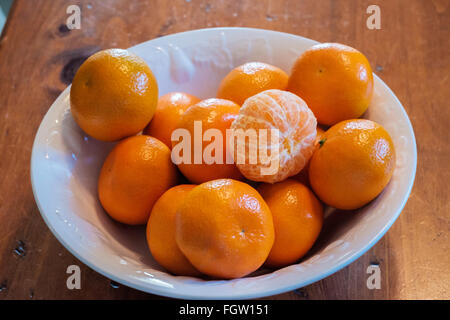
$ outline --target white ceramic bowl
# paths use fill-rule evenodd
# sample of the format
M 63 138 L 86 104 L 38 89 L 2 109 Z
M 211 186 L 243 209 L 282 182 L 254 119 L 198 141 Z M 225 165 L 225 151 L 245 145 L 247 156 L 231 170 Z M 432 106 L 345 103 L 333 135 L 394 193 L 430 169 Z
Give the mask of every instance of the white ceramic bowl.
M 69 109 L 69 87 L 58 97 L 45 116 L 36 135 L 32 151 L 31 168 L 31 178 L 34 195 L 43 218 L 57 239 L 74 255 L 84 263 L 105 276 L 124 285 L 155 294 L 179 298 L 208 299 L 229 298 L 234 299 L 259 297 L 277 294 L 305 286 L 328 276 L 346 266 L 359 257 L 375 244 L 387 231 L 399 215 L 409 196 L 415 176 L 417 154 L 413 130 L 407 115 L 400 102 L 389 88 L 375 75 L 375 91 L 372 103 L 364 116 L 381 124 L 387 129 L 393 138 L 397 154 L 397 162 L 392 180 L 380 196 L 357 213 L 328 216 L 325 220 L 324 230 L 312 251 L 302 262 L 273 272 L 263 270 L 245 278 L 226 281 L 208 281 L 195 278 L 169 275 L 153 260 L 146 245 L 144 228 L 123 226 L 111 220 L 104 212 L 97 197 L 96 187 L 98 174 L 104 158 L 114 144 L 100 142 L 86 136 L 72 119 Z M 171 91 L 183 91 L 205 98 L 214 97 L 220 81 L 232 68 L 249 61 L 260 61 L 270 63 L 289 72 L 294 61 L 303 51 L 318 42 L 295 35 L 258 29 L 238 28 L 216 28 L 191 31 L 154 39 L 130 48 L 135 53 L 145 59 L 157 78 L 161 95 Z

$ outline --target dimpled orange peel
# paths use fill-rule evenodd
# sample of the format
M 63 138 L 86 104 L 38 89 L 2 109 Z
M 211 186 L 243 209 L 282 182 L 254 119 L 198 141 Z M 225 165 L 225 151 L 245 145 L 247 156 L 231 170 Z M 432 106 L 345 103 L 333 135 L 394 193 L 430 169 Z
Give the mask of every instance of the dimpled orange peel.
M 239 106 L 233 102 L 225 99 L 209 98 L 190 106 L 180 117 L 176 129 L 186 130 L 190 133 L 189 144 L 191 147 L 191 153 L 187 160 L 178 164 L 178 167 L 184 176 L 193 183 L 197 184 L 216 179 L 225 178 L 231 178 L 239 180 L 242 176 L 235 164 L 227 162 L 226 144 L 224 140 L 226 139 L 226 131 L 230 128 L 231 124 L 238 115 L 239 110 Z M 204 139 L 201 142 L 201 146 L 196 151 L 196 140 L 198 137 L 202 138 L 202 134 L 196 133 L 196 122 L 201 126 L 202 132 L 206 132 L 210 130 L 218 131 L 224 141 L 219 145 L 222 153 L 218 162 L 210 161 L 212 156 L 208 159 L 204 157 L 211 143 L 211 142 Z M 182 154 L 184 151 L 179 151 L 178 146 L 185 140 L 181 139 L 172 141 L 173 154 Z M 195 163 L 197 155 L 201 158 L 199 163 Z M 210 139 L 215 141 L 215 137 Z M 215 155 L 215 151 L 211 152 Z
M 177 170 L 170 157 L 170 149 L 163 143 L 155 138 L 144 135 L 137 135 L 125 139 L 116 144 L 104 161 L 98 181 L 98 195 L 101 203 L 106 212 L 115 220 L 122 223 L 132 225 L 138 225 L 147 223 L 153 205 L 162 194 L 177 183 Z
M 365 56 L 354 48 L 339 43 L 322 43 L 313 46 L 304 52 L 296 61 L 292 69 L 287 89 L 304 99 L 315 115 L 319 123 L 326 125 L 333 125 L 340 121 L 357 118 L 365 112 L 371 102 L 373 91 L 373 76 L 370 64 Z
M 99 140 L 106 141 L 114 141 L 137 134 L 147 125 L 154 115 L 158 99 L 158 86 L 155 78 L 151 70 L 144 60 L 127 50 L 119 49 L 108 49 L 96 53 L 89 57 L 81 66 L 74 77 L 70 91 L 70 110 L 75 120 L 84 132 Z
M 240 109 L 238 118 L 231 124 L 235 136 L 239 134 L 239 129 L 244 131 L 251 130 L 256 131 L 258 138 L 258 143 L 252 143 L 249 139 L 241 140 L 241 144 L 245 144 L 245 154 L 239 151 L 235 138 L 232 146 L 229 142 L 229 148 L 234 150 L 233 154 L 237 167 L 246 178 L 255 181 L 273 183 L 281 181 L 300 172 L 308 162 L 313 152 L 317 131 L 317 122 L 315 116 L 302 99 L 293 93 L 275 89 L 264 91 L 247 99 Z M 258 156 L 257 161 L 252 160 L 251 155 L 256 147 Z M 278 133 L 278 138 L 273 140 L 272 129 Z M 268 155 L 269 162 L 265 162 L 261 155 Z M 267 135 L 262 135 L 261 129 L 266 129 Z
M 170 148 L 172 148 L 171 136 L 173 131 L 174 131 L 181 116 L 191 105 L 200 102 L 200 99 L 192 95 L 181 92 L 172 92 L 167 94 L 166 94 L 159 98 L 155 113 L 151 121 L 143 132 L 158 139 L 164 143 Z
M 315 242 L 321 230 L 323 222 L 323 208 L 320 202 L 310 190 L 303 184 L 292 179 L 288 179 L 281 182 L 273 184 L 267 184 L 263 183 L 258 186 L 258 191 L 265 200 L 271 211 L 273 219 L 275 231 L 275 241 L 271 251 L 265 264 L 272 267 L 282 267 L 296 262 L 308 252 Z
M 274 229 L 272 217 L 269 207 L 258 192 L 246 183 L 231 179 L 218 179 L 201 184 L 192 189 L 178 209 L 176 219 L 176 241 L 181 251 L 197 270 L 212 277 L 226 279 L 242 277 L 258 269 L 265 261 L 272 247 L 274 240 Z
M 260 92 L 271 89 L 276 89 L 285 90 L 288 83 L 288 75 L 282 70 L 272 65 L 260 62 L 248 62 L 232 70 L 225 76 L 220 85 L 217 95 L 218 98 L 227 99 L 233 101 L 241 106 L 246 99 Z
M 180 184 L 168 190 L 157 200 L 152 209 L 147 225 L 146 233 L 148 246 L 155 260 L 165 268 L 176 275 L 191 276 L 199 276 L 200 274 L 189 262 L 179 249 L 175 239 L 176 229 L 175 221 L 177 209 L 183 201 L 185 197 L 196 185 L 186 185 Z
M 317 196 L 324 202 L 333 207 L 344 210 L 351 210 L 359 208 L 371 201 L 384 189 L 392 177 L 395 166 L 395 150 L 393 142 L 388 132 L 380 125 L 373 121 L 365 119 L 355 119 L 340 122 L 329 129 L 323 134 L 310 161 L 309 170 L 309 181 Z

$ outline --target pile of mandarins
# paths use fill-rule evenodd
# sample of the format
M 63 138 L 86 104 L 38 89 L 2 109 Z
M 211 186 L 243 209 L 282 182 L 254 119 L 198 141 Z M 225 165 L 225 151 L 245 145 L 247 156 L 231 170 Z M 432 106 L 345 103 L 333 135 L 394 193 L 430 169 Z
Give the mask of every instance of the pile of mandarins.
M 373 77 L 371 67 L 365 56 L 357 50 L 341 44 L 326 43 L 313 46 L 298 57 L 289 75 L 277 67 L 262 62 L 250 62 L 233 69 L 221 82 L 216 97 L 203 100 L 187 93 L 173 92 L 158 98 L 157 80 L 144 60 L 125 50 L 113 49 L 98 52 L 85 61 L 76 74 L 70 92 L 71 113 L 78 124 L 89 136 L 104 141 L 119 141 L 105 160 L 98 179 L 98 196 L 105 211 L 116 221 L 130 225 L 147 225 L 146 234 L 151 254 L 165 269 L 174 274 L 188 276 L 205 276 L 227 279 L 245 276 L 263 266 L 278 268 L 295 263 L 309 251 L 320 234 L 323 222 L 323 204 L 343 210 L 352 210 L 364 206 L 380 194 L 391 178 L 395 164 L 395 151 L 391 137 L 380 124 L 360 118 L 369 106 L 373 92 Z M 172 160 L 178 144 L 173 134 L 178 128 L 189 133 L 194 141 L 195 122 L 201 123 L 203 131 L 213 129 L 225 137 L 227 130 L 276 129 L 279 134 L 268 146 L 246 140 L 244 153 L 232 152 L 232 161 L 226 161 L 230 155 L 229 144 L 224 143 L 211 154 L 222 162 L 194 161 L 195 152 L 211 152 L 209 139 L 202 139 L 196 150 L 192 141 L 190 159 L 177 164 Z M 279 165 L 270 171 L 267 162 L 251 161 L 249 149 L 261 153 L 277 150 Z

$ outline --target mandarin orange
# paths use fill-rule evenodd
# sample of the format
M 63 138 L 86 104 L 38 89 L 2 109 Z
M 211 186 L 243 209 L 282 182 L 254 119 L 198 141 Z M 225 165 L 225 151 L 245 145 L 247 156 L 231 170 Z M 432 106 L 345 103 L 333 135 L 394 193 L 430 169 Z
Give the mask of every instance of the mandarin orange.
M 283 267 L 294 263 L 304 256 L 314 244 L 321 230 L 323 223 L 323 207 L 312 192 L 303 184 L 292 179 L 287 179 L 285 181 L 273 184 L 262 183 L 257 189 L 266 202 L 270 209 L 272 214 L 275 232 L 275 241 L 266 262 L 267 265 L 273 267 Z
M 171 137 L 172 132 L 176 129 L 179 120 L 181 116 L 187 109 L 187 108 L 196 103 L 200 102 L 200 99 L 192 95 L 181 92 L 171 92 L 159 98 L 155 113 L 150 123 L 144 130 L 144 134 L 146 134 L 154 137 L 165 143 L 170 148 L 172 148 Z
M 186 130 L 189 134 L 188 140 L 191 153 L 178 164 L 178 167 L 184 176 L 193 183 L 200 183 L 221 178 L 226 178 L 241 179 L 242 176 L 234 163 L 227 163 L 226 130 L 230 128 L 231 124 L 237 116 L 239 111 L 239 106 L 231 101 L 222 99 L 210 98 L 202 101 L 189 107 L 181 116 L 176 129 Z M 177 145 L 183 146 L 186 141 L 180 137 L 180 141 L 172 141 L 173 153 L 176 158 L 179 154 L 180 161 L 185 156 L 183 149 L 179 149 Z M 215 138 L 211 138 L 211 142 L 205 140 L 203 135 L 208 129 L 216 130 L 221 137 L 221 141 L 215 141 Z M 210 150 L 208 146 L 216 143 L 220 146 L 216 150 Z M 196 123 L 201 126 L 202 132 L 198 132 L 195 128 Z M 200 139 L 200 147 L 196 149 L 196 139 Z
M 178 185 L 166 191 L 158 200 L 154 205 L 149 218 L 146 231 L 148 245 L 152 254 L 156 261 L 169 271 L 177 275 L 190 276 L 197 276 L 201 273 L 196 270 L 179 249 L 175 239 L 175 219 L 178 208 L 186 196 L 196 185 Z
M 272 183 L 281 181 L 300 172 L 307 163 L 312 154 L 316 137 L 316 131 L 317 123 L 314 115 L 303 100 L 290 92 L 272 89 L 264 91 L 247 99 L 239 111 L 239 117 L 230 125 L 236 138 L 228 142 L 238 168 L 245 177 L 251 180 Z M 249 138 L 239 133 L 248 133 Z M 255 138 L 251 139 L 251 132 Z M 278 132 L 278 137 L 273 134 Z M 240 145 L 246 147 L 240 149 Z
M 274 230 L 271 212 L 264 200 L 256 190 L 247 184 L 233 179 L 218 179 L 201 184 L 194 188 L 185 198 L 178 210 L 176 220 L 176 240 L 180 249 L 196 269 L 209 276 L 226 279 L 242 277 L 258 269 L 265 261 L 272 247 L 274 240 Z
M 234 69 L 228 74 L 224 78 L 221 83 L 217 95 L 218 98 L 227 99 L 233 101 L 241 106 L 246 99 L 260 92 L 270 89 L 276 89 L 285 90 L 288 82 L 288 75 L 282 70 L 272 65 L 260 62 L 248 62 Z
M 81 66 L 74 77 L 70 91 L 70 110 L 77 124 L 89 135 L 97 139 L 105 141 L 115 141 L 139 133 L 149 122 L 152 118 L 156 108 L 158 96 L 158 88 L 156 80 L 152 72 L 144 60 L 128 51 L 121 49 L 111 49 L 98 52 L 87 59 Z
M 165 144 L 153 137 L 142 135 L 138 135 L 120 141 L 112 150 L 106 158 L 103 164 L 98 181 L 98 193 L 101 204 L 107 213 L 115 220 L 122 223 L 132 225 L 138 225 L 147 223 L 150 213 L 155 202 L 163 193 L 177 183 L 177 169 L 171 161 L 170 150 Z
M 385 188 L 392 176 L 395 165 L 395 150 L 393 142 L 388 132 L 380 125 L 370 120 L 361 119 L 343 121 L 333 126 L 324 133 L 311 159 L 309 170 L 309 178 L 311 186 L 319 198 L 328 205 L 339 209 L 350 210 L 359 208 L 371 201 Z
M 345 45 L 334 43 L 324 43 L 313 46 L 302 54 L 296 61 L 292 69 L 287 89 L 304 99 L 315 115 L 319 123 L 327 125 L 333 125 L 340 121 L 360 117 L 367 109 L 371 100 L 373 91 L 373 76 L 371 67 L 366 57 L 356 49 Z

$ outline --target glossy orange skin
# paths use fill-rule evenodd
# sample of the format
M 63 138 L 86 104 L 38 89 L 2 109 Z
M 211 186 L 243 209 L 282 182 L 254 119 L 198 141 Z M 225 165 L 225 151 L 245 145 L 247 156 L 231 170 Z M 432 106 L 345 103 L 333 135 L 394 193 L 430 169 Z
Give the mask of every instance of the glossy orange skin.
M 180 249 L 197 270 L 212 277 L 226 279 L 242 277 L 258 269 L 265 261 L 272 247 L 274 240 L 274 230 L 271 212 L 264 200 L 256 190 L 247 184 L 233 179 L 219 179 L 204 183 L 196 187 L 187 195 L 183 204 L 179 207 L 176 219 L 176 240 Z
M 230 128 L 231 124 L 237 116 L 239 111 L 239 106 L 233 102 L 228 100 L 211 98 L 202 101 L 189 107 L 182 115 L 178 123 L 177 128 L 187 129 L 190 133 L 192 150 L 190 163 L 182 163 L 177 166 L 184 176 L 193 183 L 198 184 L 211 180 L 223 178 L 242 179 L 242 176 L 235 164 L 226 164 L 226 157 L 227 151 L 226 140 L 226 129 Z M 216 163 L 209 164 L 205 162 L 202 156 L 202 163 L 194 164 L 194 121 L 201 121 L 203 134 L 206 130 L 214 128 L 221 131 L 223 139 L 223 159 L 222 164 Z M 202 143 L 202 155 L 204 150 L 212 141 L 207 141 Z M 172 141 L 172 148 L 179 143 L 176 141 Z
M 179 249 L 175 239 L 175 220 L 177 209 L 183 201 L 186 196 L 196 185 L 178 185 L 166 191 L 158 200 L 154 205 L 149 218 L 146 231 L 147 242 L 153 257 L 162 266 L 173 274 L 185 276 L 199 276 L 200 272 L 196 270 Z
M 146 224 L 153 206 L 156 201 L 163 193 L 177 183 L 177 171 L 171 160 L 169 148 L 159 140 L 150 136 L 138 135 L 123 140 L 114 147 L 105 160 L 101 170 L 98 182 L 98 193 L 101 204 L 107 213 L 116 221 L 130 225 L 137 225 Z
M 248 62 L 234 69 L 229 73 L 225 77 L 220 84 L 217 95 L 218 98 L 227 99 L 233 101 L 241 106 L 246 99 L 260 92 L 270 89 L 274 89 L 285 90 L 288 82 L 288 75 L 282 70 L 272 65 L 260 62 Z
M 351 47 L 335 43 L 322 43 L 314 46 L 304 52 L 296 61 L 291 72 L 287 89 L 304 99 L 317 118 L 319 123 L 327 125 L 333 125 L 341 121 L 360 117 L 367 109 L 371 100 L 373 92 L 373 76 L 371 67 L 367 59 L 362 53 Z
M 99 140 L 108 141 L 115 141 L 136 134 L 142 130 L 152 118 L 156 108 L 158 96 L 158 88 L 156 80 L 152 72 L 144 60 L 126 50 L 120 49 L 111 49 L 98 52 L 87 59 L 78 70 L 73 80 L 70 92 L 71 113 L 79 126 L 89 135 Z
M 391 179 L 395 166 L 395 150 L 393 142 L 387 131 L 380 125 L 370 120 L 362 119 L 342 121 L 328 129 L 322 137 L 322 145 L 318 145 L 310 161 L 309 178 L 311 185 L 317 196 L 324 202 L 333 207 L 344 210 L 350 210 L 360 208 L 375 198 L 385 187 Z
M 151 121 L 144 130 L 144 134 L 152 136 L 163 142 L 170 148 L 172 147 L 171 139 L 171 135 L 174 129 L 176 129 L 178 121 L 183 113 L 193 104 L 200 102 L 200 99 L 192 95 L 181 92 L 171 92 L 159 98 L 155 113 Z
M 265 264 L 271 267 L 283 267 L 295 263 L 307 253 L 313 245 L 320 233 L 323 223 L 323 208 L 320 202 L 310 190 L 303 184 L 292 179 L 287 180 L 273 184 L 268 184 L 264 183 L 259 186 L 258 190 L 271 210 L 275 231 L 275 241 L 273 246 Z

